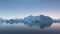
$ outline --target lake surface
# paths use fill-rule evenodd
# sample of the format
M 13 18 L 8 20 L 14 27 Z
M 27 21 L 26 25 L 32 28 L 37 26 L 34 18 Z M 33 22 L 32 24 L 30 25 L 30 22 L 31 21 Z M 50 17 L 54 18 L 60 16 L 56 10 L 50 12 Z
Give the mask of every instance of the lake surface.
M 0 34 L 60 34 L 60 23 L 54 23 L 50 26 L 42 28 L 38 26 L 32 26 L 26 25 L 22 23 L 18 23 L 17 25 L 16 23 L 12 24 L 2 23 L 0 25 Z

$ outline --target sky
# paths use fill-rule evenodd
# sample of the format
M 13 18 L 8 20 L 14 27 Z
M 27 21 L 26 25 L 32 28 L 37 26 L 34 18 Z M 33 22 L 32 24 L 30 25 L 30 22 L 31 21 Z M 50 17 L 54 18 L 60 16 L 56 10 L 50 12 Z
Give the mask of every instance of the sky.
M 0 18 L 10 19 L 13 18 L 22 18 L 26 17 L 30 15 L 35 15 L 33 16 L 40 15 L 44 15 L 49 16 L 53 18 L 60 18 L 60 0 L 0 0 Z

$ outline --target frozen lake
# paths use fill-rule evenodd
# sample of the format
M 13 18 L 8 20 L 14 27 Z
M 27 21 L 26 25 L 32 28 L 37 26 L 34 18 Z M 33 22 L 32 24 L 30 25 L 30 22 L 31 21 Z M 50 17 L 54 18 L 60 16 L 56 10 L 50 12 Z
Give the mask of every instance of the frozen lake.
M 48 33 L 53 34 L 60 34 L 60 23 L 54 23 L 50 26 L 49 27 L 41 28 L 37 26 L 31 26 L 33 27 L 23 24 L 24 23 L 20 23 L 16 24 L 17 23 L 11 24 L 3 23 L 1 24 L 0 25 L 0 34 L 21 34 L 19 33 L 24 34 L 41 34 L 39 33 L 44 34 L 50 34 Z

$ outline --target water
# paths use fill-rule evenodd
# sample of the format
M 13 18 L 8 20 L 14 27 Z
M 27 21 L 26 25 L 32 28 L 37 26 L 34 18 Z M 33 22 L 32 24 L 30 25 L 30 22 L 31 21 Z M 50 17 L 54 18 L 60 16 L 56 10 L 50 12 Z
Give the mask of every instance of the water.
M 15 24 L 17 23 L 11 24 L 3 23 L 1 24 L 0 25 L 0 34 L 60 34 L 60 23 L 54 23 L 51 25 L 47 27 L 42 28 L 38 26 L 32 26 L 26 25 L 22 23 Z

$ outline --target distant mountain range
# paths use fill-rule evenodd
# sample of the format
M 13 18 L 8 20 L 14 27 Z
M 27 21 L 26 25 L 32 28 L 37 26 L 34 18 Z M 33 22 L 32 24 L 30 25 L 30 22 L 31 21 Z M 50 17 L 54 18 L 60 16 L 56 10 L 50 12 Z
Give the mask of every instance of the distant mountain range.
M 25 19 L 20 18 L 16 19 L 11 19 L 7 20 L 7 19 L 0 18 L 0 23 L 7 22 L 11 22 L 12 23 L 17 22 L 15 23 L 20 22 L 44 22 L 45 20 L 45 22 L 49 20 L 52 21 L 52 18 L 47 16 L 42 15 L 38 16 L 34 16 L 30 15 L 30 16 L 23 18 Z
M 51 17 L 48 16 L 40 15 L 40 16 L 33 16 L 31 15 L 24 18 L 23 20 L 22 18 L 18 18 L 18 19 L 9 19 L 8 21 L 7 19 L 0 18 L 0 23 L 6 22 L 6 23 L 19 23 L 19 22 L 26 22 L 26 23 L 30 23 L 30 22 L 44 22 L 44 21 L 48 21 L 50 18 L 54 23 L 57 23 L 57 22 L 60 23 L 60 19 L 52 19 Z M 47 18 L 48 18 L 48 19 Z M 47 20 L 46 20 L 47 19 Z
M 53 22 L 56 23 L 60 23 L 60 19 L 53 19 Z

